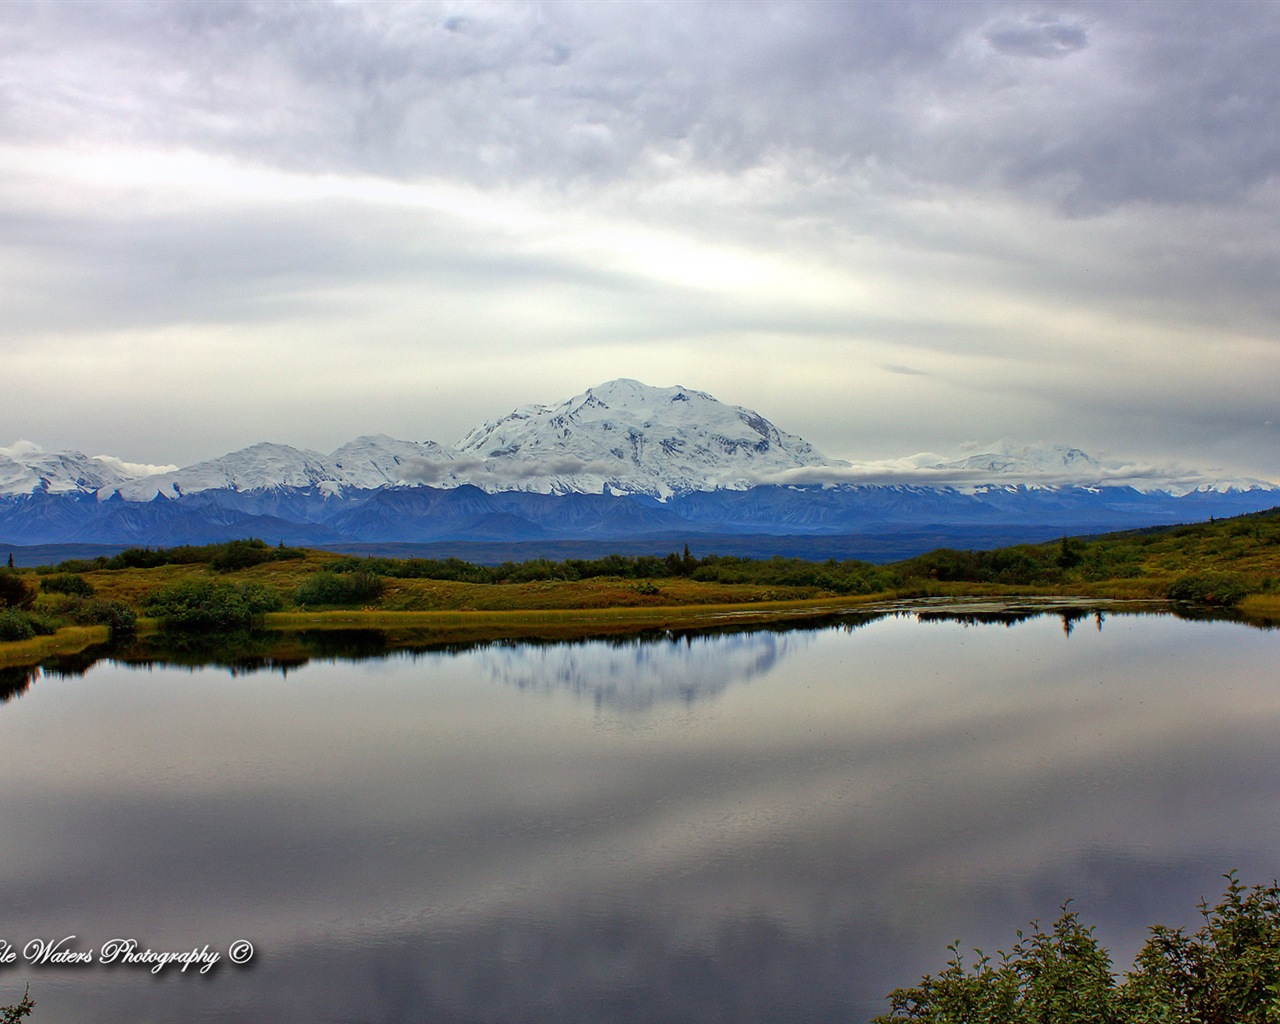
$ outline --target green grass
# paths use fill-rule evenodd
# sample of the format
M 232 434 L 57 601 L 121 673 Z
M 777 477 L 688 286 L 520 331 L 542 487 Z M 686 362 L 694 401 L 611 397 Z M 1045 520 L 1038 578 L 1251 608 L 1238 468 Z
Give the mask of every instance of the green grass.
M 66 626 L 51 635 L 0 644 L 0 668 L 18 667 L 35 664 L 50 657 L 78 653 L 88 647 L 106 642 L 108 638 L 107 626 Z

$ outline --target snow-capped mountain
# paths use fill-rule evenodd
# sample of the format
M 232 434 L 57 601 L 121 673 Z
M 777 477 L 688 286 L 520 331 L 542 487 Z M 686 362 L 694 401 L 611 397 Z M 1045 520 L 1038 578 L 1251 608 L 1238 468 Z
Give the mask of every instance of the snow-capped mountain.
M 372 489 L 406 482 L 406 476 L 423 475 L 423 466 L 452 460 L 457 454 L 433 442 L 421 443 L 397 440 L 383 435 L 369 435 L 349 442 L 328 455 L 280 444 L 262 443 L 172 472 L 136 479 L 99 492 L 99 497 L 106 498 L 114 491 L 129 501 L 149 501 L 158 495 L 167 498 L 213 490 L 248 492 L 288 489 L 312 489 L 324 494 L 337 494 L 348 489 Z
M 21 440 L 9 447 L 0 449 L 0 495 L 40 493 L 56 494 L 94 492 L 152 473 L 177 469 L 173 466 L 154 467 L 131 464 L 110 456 L 89 456 L 73 451 L 47 452 L 36 444 Z
M 995 478 L 1011 475 L 1027 478 L 1043 477 L 1068 478 L 1074 481 L 1103 479 L 1105 468 L 1101 460 L 1078 449 L 1052 445 L 1020 445 L 1003 439 L 991 446 L 989 450 L 960 459 L 939 462 L 934 468 L 981 474 Z
M 1040 443 L 1028 445 L 1002 439 L 983 451 L 957 460 L 923 461 L 919 463 L 926 471 L 937 475 L 939 483 L 946 482 L 965 490 L 981 487 L 998 486 L 1008 482 L 1031 487 L 1129 487 L 1142 492 L 1160 492 L 1181 496 L 1197 491 L 1227 492 L 1274 488 L 1274 484 L 1254 478 L 1226 478 L 1175 466 L 1157 466 L 1096 457 L 1076 448 Z
M 414 481 L 435 474 L 428 472 L 428 467 L 442 466 L 457 459 L 457 451 L 432 441 L 422 442 L 402 441 L 381 434 L 363 436 L 340 447 L 325 458 L 335 479 L 347 488 L 368 489 Z
M 705 393 L 681 387 L 657 388 L 626 379 L 604 383 L 555 406 L 529 405 L 471 431 L 457 446 L 397 440 L 383 435 L 368 435 L 347 443 L 328 455 L 280 444 L 259 443 L 215 459 L 153 475 L 131 475 L 73 453 L 60 453 L 56 491 L 96 492 L 104 500 L 116 494 L 128 501 L 147 501 L 214 490 L 246 492 L 287 488 L 311 489 L 330 494 L 395 485 L 476 486 L 489 492 L 526 491 L 549 494 L 610 492 L 643 494 L 662 499 L 696 490 L 745 489 L 787 470 L 836 464 L 799 437 L 782 431 L 753 410 L 721 403 Z M 40 475 L 28 462 L 13 458 L 11 468 L 0 462 L 0 494 L 32 493 L 49 474 Z
M 285 487 L 312 487 L 331 479 L 323 458 L 319 453 L 263 442 L 212 460 L 205 461 L 179 470 L 126 482 L 99 493 L 102 498 L 110 497 L 113 492 L 130 501 L 148 501 L 157 497 L 176 498 L 180 495 L 218 489 L 249 491 Z
M 719 402 L 708 394 L 683 387 L 655 388 L 630 379 L 619 379 L 596 386 L 555 406 L 529 405 L 476 429 L 456 445 L 468 468 L 481 471 L 498 488 L 553 493 L 599 493 L 607 487 L 612 492 L 646 494 L 660 499 L 697 490 L 745 489 L 785 470 L 835 464 L 801 438 L 782 431 L 753 410 Z
M 367 434 L 327 454 L 265 442 L 186 467 L 136 465 L 111 457 L 45 451 L 26 441 L 0 450 L 0 537 L 11 543 L 193 543 L 253 535 L 301 543 L 600 540 L 662 536 L 885 536 L 915 530 L 931 545 L 1017 539 L 1192 521 L 1280 506 L 1280 488 L 1264 481 L 1228 479 L 1192 471 L 1099 458 L 1074 448 L 1002 441 L 955 457 L 925 453 L 889 461 L 850 463 L 833 460 L 754 412 L 684 387 L 657 388 L 624 378 L 602 384 L 557 405 L 524 406 L 467 434 L 455 447 Z

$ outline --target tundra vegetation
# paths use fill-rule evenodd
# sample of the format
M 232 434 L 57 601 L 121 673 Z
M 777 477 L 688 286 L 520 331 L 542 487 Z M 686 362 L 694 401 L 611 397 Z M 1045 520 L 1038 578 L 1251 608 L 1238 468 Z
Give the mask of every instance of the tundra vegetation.
M 163 549 L 135 548 L 107 557 L 71 560 L 33 570 L 0 569 L 0 663 L 27 664 L 53 651 L 157 629 L 209 634 L 266 624 L 275 627 L 343 625 L 410 625 L 415 613 L 470 613 L 548 615 L 575 612 L 577 622 L 608 617 L 612 628 L 678 625 L 700 610 L 725 606 L 749 607 L 757 615 L 806 603 L 836 607 L 889 599 L 1024 595 L 1168 601 L 1201 615 L 1226 610 L 1267 625 L 1280 622 L 1280 509 L 1231 519 L 986 550 L 941 549 L 883 566 L 858 560 L 752 559 L 684 551 L 661 556 L 526 561 L 483 566 L 456 559 L 360 558 L 247 540 Z M 428 629 L 436 619 L 424 614 L 416 624 Z

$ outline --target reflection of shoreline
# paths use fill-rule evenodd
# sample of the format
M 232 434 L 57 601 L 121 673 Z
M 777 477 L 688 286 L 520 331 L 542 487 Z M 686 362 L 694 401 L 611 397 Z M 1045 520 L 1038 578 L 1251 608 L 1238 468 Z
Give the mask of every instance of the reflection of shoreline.
M 522 648 L 567 647 L 598 644 L 629 646 L 740 636 L 791 636 L 834 628 L 854 628 L 888 617 L 909 617 L 921 622 L 956 622 L 968 625 L 1014 625 L 1048 616 L 1060 617 L 1066 635 L 1084 618 L 1093 618 L 1100 630 L 1106 616 L 1165 615 L 1184 620 L 1232 622 L 1265 631 L 1276 628 L 1272 623 L 1249 619 L 1229 609 L 1186 607 L 1163 601 L 1062 597 L 940 597 L 906 599 L 850 609 L 815 609 L 812 617 L 679 629 L 638 629 L 634 632 L 554 638 L 527 636 L 449 639 L 437 629 L 420 628 L 388 630 L 355 627 L 335 629 L 264 630 L 218 635 L 151 634 L 123 645 L 99 644 L 78 652 L 53 656 L 33 665 L 0 668 L 0 704 L 22 697 L 43 674 L 60 678 L 80 676 L 99 661 L 109 661 L 127 668 L 222 668 L 234 676 L 266 672 L 283 676 L 311 662 L 360 662 L 398 655 L 412 658 Z M 606 688 L 597 687 L 596 702 L 627 706 L 627 699 L 613 700 Z M 699 682 L 688 700 L 710 691 Z

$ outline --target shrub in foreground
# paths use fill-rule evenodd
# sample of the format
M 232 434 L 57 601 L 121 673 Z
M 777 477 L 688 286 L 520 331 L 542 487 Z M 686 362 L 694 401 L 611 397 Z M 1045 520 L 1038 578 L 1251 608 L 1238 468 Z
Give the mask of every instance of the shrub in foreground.
M 35 589 L 27 585 L 22 575 L 9 568 L 0 568 L 0 608 L 26 608 L 34 601 L 36 594 Z
M 24 1018 L 30 1015 L 35 1005 L 34 1001 L 30 998 L 28 989 L 19 1003 L 4 1006 L 0 1006 L 0 1024 L 17 1024 Z
M 873 1024 L 1047 1024 L 1280 1024 L 1280 889 L 1275 885 L 1246 888 L 1232 872 L 1222 901 L 1211 910 L 1201 904 L 1205 923 L 1194 935 L 1156 925 L 1122 983 L 1113 979 L 1109 955 L 1072 911 L 1064 910 L 1051 932 L 1034 931 L 996 959 L 979 955 L 972 967 L 966 967 L 955 944 L 949 947 L 953 957 L 938 977 L 926 976 L 917 986 L 890 993 L 891 1013 L 873 1019 Z
M 106 625 L 109 629 L 109 634 L 113 639 L 133 635 L 136 631 L 137 616 L 132 608 L 122 602 L 102 599 L 94 599 L 80 603 L 70 610 L 69 615 L 73 622 L 82 625 Z
M 382 595 L 384 584 L 383 578 L 364 569 L 351 572 L 342 572 L 321 571 L 313 575 L 300 586 L 296 594 L 296 601 L 299 605 L 310 606 L 365 604 L 378 600 Z
M 224 631 L 249 628 L 267 612 L 279 610 L 283 603 L 275 591 L 257 584 L 234 584 L 203 580 L 192 580 L 174 584 L 149 596 L 143 603 L 147 613 L 159 619 L 164 628 L 198 632 Z
M 34 628 L 26 615 L 14 609 L 0 609 L 0 641 L 17 641 L 29 639 L 35 636 Z
M 1232 576 L 1208 573 L 1185 576 L 1170 585 L 1167 592 L 1169 598 L 1180 602 L 1218 607 L 1228 607 L 1236 605 L 1247 595 L 1248 589 L 1244 582 Z
M 29 639 L 35 636 L 51 635 L 57 631 L 57 624 L 45 616 L 12 608 L 0 609 L 0 641 L 12 641 Z
M 94 588 L 89 582 L 79 575 L 72 573 L 57 573 L 41 577 L 40 588 L 45 593 L 57 593 L 82 597 L 91 597 L 94 593 Z

